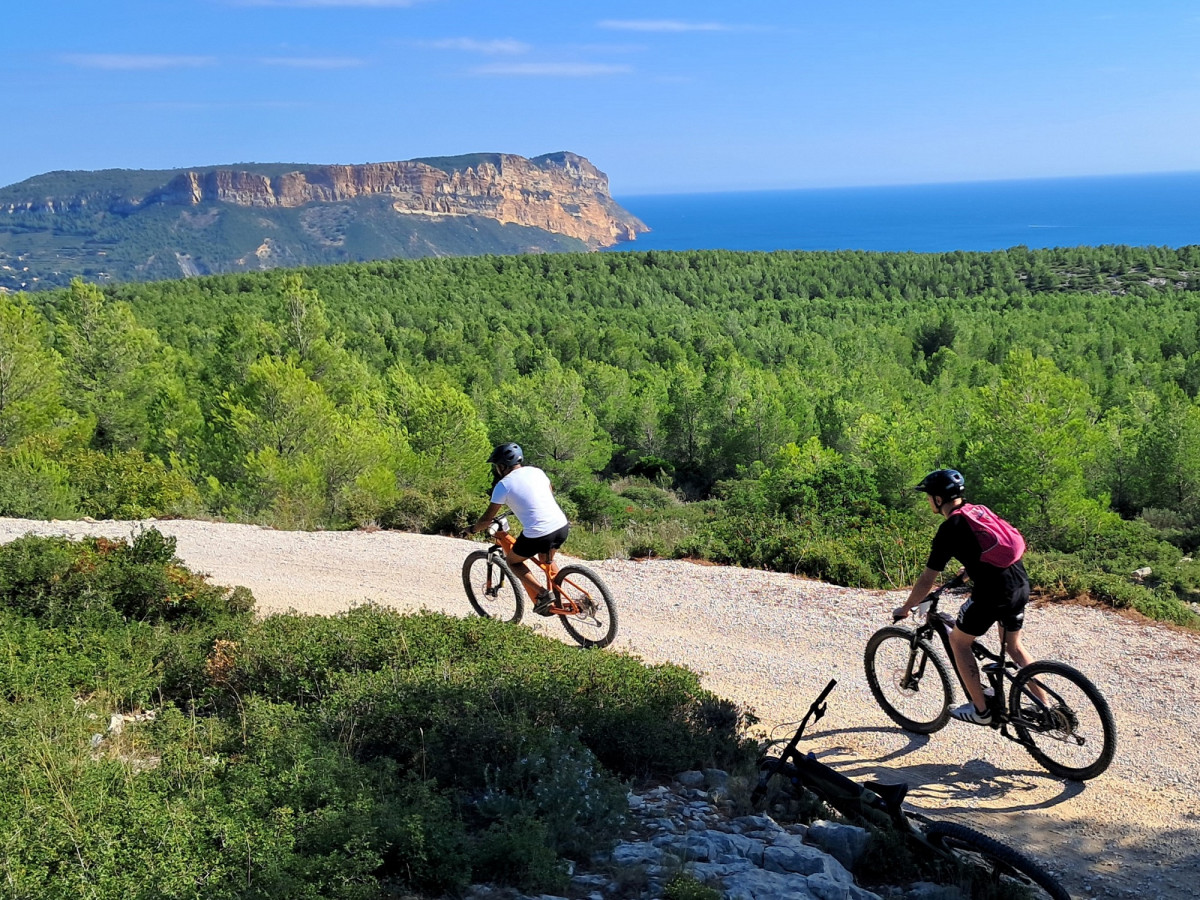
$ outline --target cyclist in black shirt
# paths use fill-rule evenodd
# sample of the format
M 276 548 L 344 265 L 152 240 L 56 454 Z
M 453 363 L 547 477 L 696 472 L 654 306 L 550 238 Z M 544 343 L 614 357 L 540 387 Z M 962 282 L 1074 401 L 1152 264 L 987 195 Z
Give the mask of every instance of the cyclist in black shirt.
M 927 564 L 905 603 L 893 612 L 897 619 L 906 618 L 913 609 L 926 598 L 951 558 L 959 559 L 972 582 L 972 594 L 960 610 L 950 640 L 956 664 L 971 701 L 953 710 L 952 715 L 960 721 L 990 726 L 992 719 L 977 663 L 970 649 L 972 642 L 995 623 L 998 627 L 1000 640 L 1005 641 L 1010 658 L 1021 668 L 1033 662 L 1021 643 L 1021 632 L 1030 586 L 1023 564 L 1019 561 L 1004 569 L 981 562 L 979 542 L 965 516 L 953 513 L 966 502 L 963 496 L 965 484 L 962 474 L 952 469 L 941 469 L 928 474 L 915 488 L 927 494 L 931 508 L 945 518 L 934 537 Z

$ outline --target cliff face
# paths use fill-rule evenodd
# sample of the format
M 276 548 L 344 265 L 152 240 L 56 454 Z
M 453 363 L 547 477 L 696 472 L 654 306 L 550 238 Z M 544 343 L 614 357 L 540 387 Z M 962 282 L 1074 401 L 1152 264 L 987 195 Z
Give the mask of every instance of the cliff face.
M 484 216 L 500 223 L 527 226 L 578 239 L 595 249 L 633 238 L 649 229 L 611 200 L 607 176 L 582 157 L 568 152 L 530 159 L 508 154 L 492 154 L 461 168 L 442 169 L 417 160 L 349 166 L 329 165 L 274 176 L 231 169 L 181 173 L 163 187 L 149 194 L 139 204 L 198 205 L 214 202 L 250 207 L 299 207 L 315 203 L 335 203 L 370 196 L 386 196 L 397 215 Z
M 250 164 L 179 170 L 106 170 L 90 172 L 50 172 L 0 189 L 0 292 L 66 285 L 75 276 L 102 282 L 151 280 L 292 266 L 436 256 L 576 252 L 631 240 L 648 228 L 611 199 L 607 176 L 578 154 L 562 152 L 529 159 L 514 155 L 490 153 L 362 165 Z

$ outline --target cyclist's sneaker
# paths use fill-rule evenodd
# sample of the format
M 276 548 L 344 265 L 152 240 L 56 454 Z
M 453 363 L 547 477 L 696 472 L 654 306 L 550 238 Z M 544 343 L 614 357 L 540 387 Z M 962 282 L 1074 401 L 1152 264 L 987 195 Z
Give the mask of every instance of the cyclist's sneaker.
M 951 716 L 957 720 L 979 725 L 991 726 L 992 722 L 992 717 L 990 709 L 981 713 L 976 710 L 974 704 L 970 701 L 951 711 Z
M 533 612 L 542 616 L 550 616 L 554 614 L 551 610 L 554 598 L 552 593 L 548 590 L 543 590 L 538 594 L 533 607 Z

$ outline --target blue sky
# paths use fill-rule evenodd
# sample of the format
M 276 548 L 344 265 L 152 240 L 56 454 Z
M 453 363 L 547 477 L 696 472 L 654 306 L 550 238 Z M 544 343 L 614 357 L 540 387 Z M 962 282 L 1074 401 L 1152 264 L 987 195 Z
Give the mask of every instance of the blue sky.
M 54 169 L 169 168 L 240 162 L 360 163 L 484 151 L 534 155 L 565 149 L 585 155 L 609 175 L 614 195 L 768 189 L 1200 170 L 1200 5 L 1193 0 L 1011 0 L 1006 4 L 890 0 L 552 3 L 443 0 L 44 0 L 6 4 L 0 36 L 0 91 L 6 128 L 0 134 L 0 186 Z

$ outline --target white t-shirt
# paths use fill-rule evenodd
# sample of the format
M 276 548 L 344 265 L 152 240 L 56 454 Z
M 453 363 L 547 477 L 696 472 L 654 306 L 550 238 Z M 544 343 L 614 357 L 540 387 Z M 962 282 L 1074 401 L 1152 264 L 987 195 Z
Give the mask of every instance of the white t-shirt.
M 491 503 L 506 504 L 519 519 L 523 527 L 523 534 L 531 538 L 539 538 L 552 533 L 567 525 L 568 520 L 554 498 L 549 479 L 541 469 L 531 466 L 521 466 L 508 474 L 495 485 L 491 497 Z

